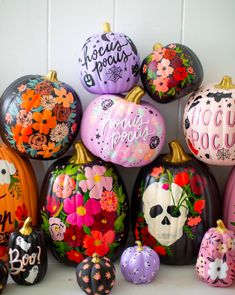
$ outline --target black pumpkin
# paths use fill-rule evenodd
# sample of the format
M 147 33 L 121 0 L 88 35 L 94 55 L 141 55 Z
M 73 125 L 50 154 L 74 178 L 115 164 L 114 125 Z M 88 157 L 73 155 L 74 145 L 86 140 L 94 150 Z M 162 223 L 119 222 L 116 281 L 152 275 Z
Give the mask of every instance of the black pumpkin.
M 195 262 L 204 233 L 215 224 L 220 215 L 221 207 L 218 187 L 213 176 L 206 165 L 197 160 L 192 156 L 187 155 L 177 141 L 173 141 L 169 144 L 171 151 L 169 155 L 161 155 L 152 163 L 141 170 L 136 181 L 135 187 L 132 199 L 132 220 L 135 239 L 141 240 L 143 244 L 152 247 L 160 256 L 162 262 L 168 264 L 191 264 Z
M 5 287 L 7 283 L 8 275 L 8 266 L 6 262 L 2 260 L 0 260 L 0 293 L 2 292 Z
M 101 295 L 110 293 L 110 292 L 114 285 L 115 281 L 115 272 L 116 274 L 115 268 L 113 264 L 108 257 L 102 256 L 104 257 L 99 257 L 95 252 L 92 257 L 88 257 L 79 264 L 76 269 L 76 273 L 77 281 L 81 289 L 87 294 L 92 294 Z
M 47 250 L 43 231 L 39 230 L 33 230 L 30 225 L 31 225 L 31 219 L 29 216 L 25 221 L 23 227 L 17 232 L 11 233 L 9 241 L 9 268 L 10 274 L 13 280 L 17 283 L 23 285 L 32 285 L 37 283 L 41 281 L 44 277 L 47 271 Z

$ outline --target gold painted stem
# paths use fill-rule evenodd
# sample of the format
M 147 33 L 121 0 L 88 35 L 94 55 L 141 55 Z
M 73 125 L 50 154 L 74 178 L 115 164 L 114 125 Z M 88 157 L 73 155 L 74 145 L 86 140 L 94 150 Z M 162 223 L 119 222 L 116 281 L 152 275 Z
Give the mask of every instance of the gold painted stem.
M 164 161 L 167 162 L 176 164 L 179 163 L 186 162 L 191 160 L 191 157 L 187 154 L 185 152 L 183 148 L 180 143 L 176 140 L 169 142 L 170 153 L 163 158 Z
M 103 24 L 103 29 L 104 33 L 108 33 L 111 32 L 111 28 L 110 23 L 106 22 Z
M 75 164 L 83 164 L 87 163 L 92 162 L 95 160 L 95 157 L 88 151 L 84 145 L 81 140 L 79 140 L 74 144 L 74 148 L 75 150 L 73 155 L 69 160 L 70 163 Z
M 161 43 L 157 43 L 153 45 L 153 51 L 156 51 L 164 47 L 163 46 Z
M 57 73 L 56 71 L 52 70 L 51 69 L 45 77 L 45 79 L 50 81 L 53 82 L 58 82 Z
M 92 256 L 92 260 L 90 260 L 94 263 L 100 263 L 100 259 L 97 253 L 94 253 Z
M 138 240 L 134 242 L 136 243 L 138 247 L 137 246 L 137 251 L 143 251 L 144 249 L 142 245 L 141 241 Z
M 21 234 L 27 236 L 31 234 L 32 233 L 32 229 L 31 225 L 32 221 L 31 217 L 28 217 L 24 222 L 23 226 L 19 231 Z
M 140 104 L 141 98 L 144 96 L 145 92 L 140 86 L 136 86 L 126 95 L 125 99 L 126 101 L 131 102 L 136 104 Z
M 224 223 L 220 218 L 218 221 L 217 219 L 217 225 L 216 230 L 221 233 L 223 233 L 227 231 L 227 229 Z
M 221 82 L 220 83 L 215 85 L 215 88 L 220 89 L 228 90 L 231 89 L 235 89 L 235 84 L 233 84 L 232 79 L 230 76 L 224 76 Z

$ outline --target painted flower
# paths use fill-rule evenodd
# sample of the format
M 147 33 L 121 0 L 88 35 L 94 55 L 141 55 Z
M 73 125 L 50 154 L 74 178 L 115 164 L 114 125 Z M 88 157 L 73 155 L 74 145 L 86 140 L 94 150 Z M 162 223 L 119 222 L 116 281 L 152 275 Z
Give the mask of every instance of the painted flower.
M 192 67 L 188 67 L 187 71 L 188 71 L 189 74 L 193 74 L 194 73 L 194 69 Z
M 38 130 L 39 132 L 47 135 L 49 133 L 50 129 L 55 128 L 57 123 L 56 121 L 56 117 L 51 114 L 53 113 L 49 110 L 43 110 L 42 113 L 37 112 L 33 113 L 33 119 L 37 122 L 32 124 L 33 129 Z
M 56 104 L 53 110 L 53 113 L 56 117 L 58 122 L 63 122 L 67 121 L 71 113 L 71 109 L 67 107 L 68 108 L 62 107 L 64 106 L 60 104 Z
M 226 243 L 228 250 L 231 250 L 232 249 L 234 244 L 234 241 L 231 237 L 227 239 L 226 242 Z
M 170 186 L 170 184 L 169 183 L 166 183 L 162 184 L 161 188 L 165 190 L 169 190 Z
M 116 210 L 118 206 L 118 200 L 117 196 L 114 191 L 108 192 L 110 191 L 104 191 L 101 196 L 100 202 L 102 210 L 104 210 L 108 212 L 112 212 L 116 211 Z
M 89 280 L 89 276 L 86 275 L 82 277 L 82 279 L 85 283 L 89 283 L 90 279 Z
M 60 209 L 60 202 L 56 197 L 48 195 L 46 199 L 46 205 L 45 207 L 47 211 L 53 215 L 57 214 L 59 209 Z
M 200 218 L 202 217 L 198 216 L 196 217 L 189 217 L 187 221 L 187 225 L 189 225 L 191 227 L 195 226 L 200 223 L 202 219 Z
M 226 262 L 225 262 L 221 259 L 216 258 L 215 261 L 211 262 L 208 263 L 209 268 L 208 270 L 208 274 L 212 280 L 216 280 L 217 278 L 221 279 L 225 279 L 227 276 L 228 266 Z
M 149 152 L 150 148 L 148 144 L 146 143 L 139 142 L 136 146 L 133 145 L 132 149 L 133 149 L 132 153 L 132 157 L 136 160 L 140 160 L 143 159 L 143 155 Z
M 163 58 L 159 64 L 157 66 L 157 74 L 159 77 L 166 78 L 173 73 L 174 69 L 171 67 L 170 66 L 170 61 L 168 59 L 164 58 Z
M 66 108 L 70 107 L 70 103 L 71 105 L 74 101 L 74 98 L 72 93 L 70 91 L 68 94 L 65 88 L 57 89 L 58 88 L 54 88 L 54 91 L 57 97 L 56 98 L 56 102 L 63 105 L 64 108 Z
M 144 64 L 143 69 L 143 73 L 146 73 L 147 71 L 147 66 L 148 65 Z
M 22 206 L 17 206 L 17 210 L 15 211 L 15 215 L 18 220 L 21 221 L 25 221 L 28 216 L 28 210 L 25 204 L 22 204 Z
M 178 67 L 180 68 L 176 68 L 174 72 L 174 75 L 173 76 L 175 80 L 180 81 L 185 79 L 188 75 L 187 71 L 185 67 Z
M 6 246 L 0 246 L 0 260 L 7 261 L 8 261 L 9 257 L 8 256 L 8 247 Z
M 71 128 L 72 133 L 74 133 L 78 130 L 77 129 L 78 124 L 77 123 L 73 123 L 71 127 Z
M 162 92 L 164 93 L 168 91 L 169 90 L 168 85 L 169 80 L 168 78 L 158 77 L 157 79 L 153 80 L 153 84 L 154 84 L 156 89 L 158 92 Z
M 10 113 L 6 113 L 5 118 L 6 123 L 9 124 L 12 122 L 12 117 Z
M 141 236 L 142 234 L 142 239 L 143 245 L 147 245 L 151 247 L 154 247 L 156 245 L 156 241 L 154 237 L 149 233 L 148 228 L 146 225 L 145 227 L 144 227 L 140 230 Z
M 68 259 L 77 263 L 80 263 L 83 259 L 84 258 L 82 254 L 82 253 L 79 252 L 74 250 L 70 250 L 70 251 L 66 253 L 66 255 Z
M 35 133 L 29 136 L 28 144 L 32 147 L 30 148 L 32 148 L 36 150 L 41 150 L 43 145 L 46 145 L 47 141 L 47 137 L 43 134 L 39 133 Z
M 176 51 L 175 50 L 166 48 L 164 54 L 164 58 L 169 59 L 167 60 L 172 60 L 175 56 L 176 55 Z
M 176 44 L 170 44 L 168 47 L 172 49 L 176 48 Z
M 174 177 L 174 183 L 182 187 L 188 184 L 190 181 L 189 177 L 187 172 L 178 172 Z
M 11 176 L 15 174 L 16 173 L 16 169 L 13 163 L 11 163 L 5 160 L 0 160 L 0 185 L 9 184 L 10 184 L 11 180 Z
M 50 137 L 51 141 L 58 142 L 59 142 L 66 138 L 69 132 L 69 128 L 68 128 L 67 124 L 63 123 L 61 124 L 57 124 L 55 128 L 51 130 L 50 135 Z
M 201 214 L 203 209 L 204 209 L 205 205 L 205 200 L 198 200 L 194 203 L 193 207 L 194 211 L 200 214 Z
M 83 192 L 87 192 L 87 190 L 90 190 L 89 194 L 90 198 L 100 199 L 101 196 L 103 192 L 103 188 L 105 188 L 109 192 L 112 188 L 112 181 L 113 181 L 112 177 L 108 177 L 104 176 L 105 172 L 106 172 L 106 168 L 102 166 L 95 165 L 91 168 L 92 167 L 85 167 L 85 172 L 86 180 L 83 180 L 79 182 L 79 186 L 80 186 Z
M 71 226 L 67 227 L 66 232 L 64 234 L 64 241 L 69 245 L 74 248 L 81 246 L 83 241 L 84 233 L 83 229 L 73 225 L 69 225 Z
M 148 69 L 153 72 L 156 72 L 157 70 L 157 64 L 159 64 L 154 61 L 150 62 L 148 65 Z M 151 81 L 150 79 L 149 83 Z
M 40 95 L 35 93 L 34 90 L 30 89 L 27 89 L 22 95 L 22 100 L 21 107 L 27 111 L 29 111 L 33 109 L 39 107 L 40 103 Z
M 33 114 L 31 112 L 24 110 L 20 110 L 17 116 L 16 117 L 16 121 L 19 126 L 27 127 L 31 125 L 32 123 L 33 118 Z
M 159 49 L 153 52 L 152 55 L 152 60 L 155 61 L 159 62 L 163 57 L 163 56 L 165 52 L 165 48 L 159 48 Z
M 173 78 L 169 79 L 167 86 L 170 88 L 173 88 L 177 86 L 179 82 L 180 81 L 178 81 Z
M 92 230 L 98 230 L 102 232 L 103 233 L 107 232 L 109 230 L 113 230 L 114 228 L 114 223 L 117 217 L 117 214 L 114 212 L 109 212 L 104 210 L 100 210 L 102 211 L 98 213 L 98 214 L 94 216 L 94 223 L 92 226 Z M 102 204 L 101 205 L 102 207 Z
M 205 178 L 200 176 L 199 174 L 194 174 L 196 175 L 193 175 L 190 181 L 191 188 L 193 193 L 195 193 L 197 195 L 203 195 L 204 193 L 204 191 L 207 185 L 207 182 Z
M 23 92 L 26 88 L 26 84 L 22 84 L 18 87 L 17 88 L 19 92 Z
M 41 104 L 43 107 L 43 109 L 48 110 L 52 110 L 54 108 L 56 104 L 55 97 L 54 97 L 51 95 L 42 95 L 41 100 Z
M 153 177 L 157 178 L 164 172 L 164 168 L 161 166 L 157 167 L 154 167 L 152 170 L 151 174 L 149 174 Z
M 152 249 L 156 252 L 156 253 L 162 256 L 168 255 L 167 254 L 165 247 L 164 247 L 160 245 L 156 246 Z
M 11 128 L 11 130 L 13 134 L 13 138 L 16 142 L 18 144 L 27 143 L 29 139 L 29 134 L 30 136 L 33 132 L 32 128 L 31 127 L 27 127 L 25 128 L 21 126 L 16 124 L 15 126 Z
M 220 243 L 217 248 L 217 252 L 218 250 L 221 254 L 225 254 L 228 250 L 227 245 L 224 243 Z
M 103 256 L 107 254 L 109 252 L 110 246 L 113 242 L 115 238 L 115 234 L 114 231 L 110 230 L 104 234 L 103 235 L 100 231 L 96 231 L 92 230 L 91 233 L 91 235 L 86 235 L 83 242 L 83 247 L 86 248 L 86 252 L 85 250 L 86 255 L 91 256 L 95 253 L 96 253 L 101 256 Z
M 0 233 L 0 245 L 5 246 L 7 246 L 9 241 L 9 233 Z
M 125 159 L 129 158 L 131 155 L 131 147 L 127 146 L 124 146 L 120 144 L 115 147 L 115 151 L 113 152 L 111 157 L 114 158 L 119 159 L 117 160 L 123 161 Z
M 19 152 L 24 153 L 26 152 L 24 151 L 26 151 L 24 146 L 22 145 L 24 144 L 17 144 L 16 147 Z
M 47 146 L 46 144 L 42 146 L 42 151 L 40 151 L 39 150 L 38 155 L 42 155 L 45 158 L 49 158 L 51 157 L 59 151 L 61 147 L 61 145 L 57 145 L 57 147 L 54 142 L 49 142 Z
M 51 237 L 54 241 L 62 241 L 64 238 L 64 234 L 66 230 L 66 226 L 60 219 L 60 218 L 51 217 L 50 219 L 49 217 L 49 230 Z
M 92 277 L 96 280 L 100 280 L 101 279 L 101 275 L 100 272 L 99 272 L 95 273 L 96 274 Z
M 52 90 L 53 92 L 53 87 L 51 82 L 47 81 L 43 81 L 39 83 L 38 83 L 35 88 L 35 93 L 37 93 L 43 95 L 47 95 L 51 94 Z
M 84 203 L 84 198 L 81 194 L 77 194 L 69 198 L 65 199 L 64 202 L 64 210 L 68 215 L 66 220 L 69 224 L 73 225 L 77 225 L 78 227 L 82 227 L 83 225 L 90 226 L 94 223 L 94 220 L 93 215 L 95 215 L 100 212 L 101 208 L 99 201 L 98 201 L 94 199 L 89 199 Z
M 57 197 L 62 198 L 68 198 L 72 193 L 75 187 L 76 182 L 75 181 L 75 180 L 66 174 L 61 174 L 57 176 L 53 185 L 53 191 L 56 195 Z

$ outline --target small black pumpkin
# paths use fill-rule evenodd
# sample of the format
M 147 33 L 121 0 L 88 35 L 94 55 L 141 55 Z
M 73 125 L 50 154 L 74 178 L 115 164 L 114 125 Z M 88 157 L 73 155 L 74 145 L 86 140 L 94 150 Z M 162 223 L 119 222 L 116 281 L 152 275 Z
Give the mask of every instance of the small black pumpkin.
M 5 287 L 7 283 L 8 275 L 8 267 L 6 262 L 2 260 L 0 260 L 0 293 L 2 292 Z
M 100 258 L 95 252 L 92 257 L 88 257 L 79 264 L 76 269 L 76 275 L 78 284 L 83 291 L 87 294 L 92 294 L 101 295 L 110 293 L 110 292 L 114 285 L 115 281 L 115 275 L 116 271 L 114 266 L 110 259 L 104 256 Z
M 31 227 L 31 219 L 29 216 L 25 221 L 23 227 L 17 232 L 11 233 L 9 241 L 9 264 L 10 274 L 13 280 L 17 283 L 23 285 L 32 285 L 37 283 L 41 281 L 44 277 L 47 271 L 47 251 L 44 234 L 42 230 L 33 230 Z

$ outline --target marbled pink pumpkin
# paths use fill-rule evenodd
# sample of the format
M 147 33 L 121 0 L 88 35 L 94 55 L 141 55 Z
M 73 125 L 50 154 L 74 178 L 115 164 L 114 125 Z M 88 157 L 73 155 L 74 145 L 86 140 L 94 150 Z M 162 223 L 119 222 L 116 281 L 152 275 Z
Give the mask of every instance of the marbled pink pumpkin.
M 235 85 L 232 84 L 232 79 L 226 75 L 220 84 L 216 85 L 209 85 L 202 87 L 191 96 L 185 108 L 184 115 L 184 132 L 188 146 L 194 155 L 200 160 L 208 164 L 220 165 L 224 166 L 235 164 Z
M 210 228 L 206 233 L 203 238 L 199 252 L 196 264 L 196 270 L 197 276 L 208 284 L 215 287 L 226 287 L 230 286 L 233 282 L 235 277 L 235 259 L 234 240 L 235 236 L 234 233 L 226 228 L 222 220 L 217 220 L 217 228 Z
M 225 191 L 223 198 L 223 219 L 227 227 L 235 232 L 235 167 L 233 167 L 233 168 L 231 171 L 226 184 Z
M 143 102 L 140 103 L 140 98 L 145 94 L 141 87 L 137 86 L 124 98 L 120 96 L 108 95 L 103 95 L 93 100 L 87 108 L 82 119 L 81 130 L 81 137 L 86 147 L 95 155 L 106 161 L 121 165 L 127 167 L 134 167 L 143 166 L 153 161 L 160 152 L 163 146 L 165 138 L 165 123 L 163 118 L 159 111 L 150 104 Z
M 96 34 L 88 38 L 83 46 L 79 60 L 80 70 L 80 79 L 85 89 L 91 93 L 102 94 L 113 93 L 111 94 L 127 92 L 128 91 L 137 84 L 139 77 L 139 73 L 140 59 L 135 46 L 131 39 L 122 33 L 115 33 L 110 31 L 110 27 L 108 23 L 105 23 L 104 28 L 104 33 L 100 34 Z

